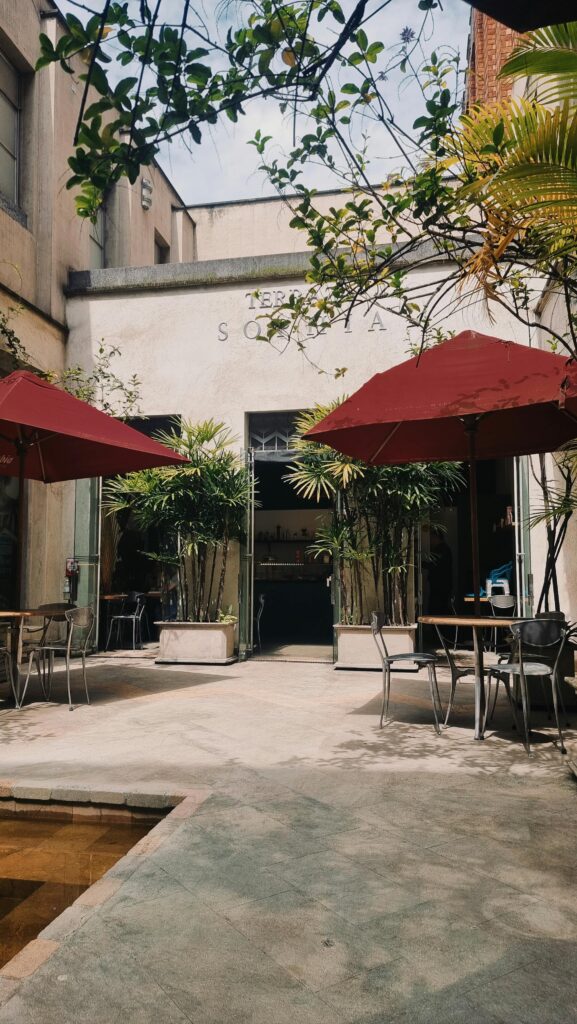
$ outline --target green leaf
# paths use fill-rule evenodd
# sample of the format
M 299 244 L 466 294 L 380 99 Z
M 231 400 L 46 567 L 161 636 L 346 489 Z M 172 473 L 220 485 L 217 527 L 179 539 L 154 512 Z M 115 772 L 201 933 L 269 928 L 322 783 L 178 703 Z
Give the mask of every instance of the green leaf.
M 355 40 L 360 49 L 363 53 L 367 50 L 368 46 L 368 38 L 365 31 L 363 29 L 359 29 L 356 33 Z
M 107 95 L 110 91 L 107 76 L 106 74 L 99 64 L 95 63 L 90 70 L 90 83 L 97 91 L 103 95 Z

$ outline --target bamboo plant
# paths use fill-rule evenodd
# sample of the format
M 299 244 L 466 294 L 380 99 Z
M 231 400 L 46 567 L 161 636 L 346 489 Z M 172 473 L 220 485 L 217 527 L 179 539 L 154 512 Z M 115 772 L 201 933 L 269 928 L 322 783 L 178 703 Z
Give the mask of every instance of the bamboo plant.
M 333 556 L 341 597 L 341 619 L 343 624 L 361 624 L 370 622 L 371 612 L 377 608 L 383 611 L 387 624 L 406 625 L 410 618 L 409 585 L 417 529 L 460 487 L 463 480 L 459 465 L 449 462 L 395 466 L 370 466 L 318 443 L 305 440 L 302 435 L 340 403 L 336 402 L 329 406 L 317 406 L 299 416 L 295 424 L 296 434 L 291 445 L 297 454 L 287 473 L 287 479 L 299 494 L 308 499 L 332 498 L 335 502 L 332 523 L 318 529 L 316 542 L 309 548 L 317 557 L 327 552 Z
M 112 513 L 129 510 L 138 526 L 144 529 L 156 528 L 163 548 L 148 555 L 165 566 L 164 578 L 176 574 L 179 618 L 185 621 L 207 622 L 221 620 L 230 543 L 242 533 L 247 504 L 250 497 L 250 480 L 233 447 L 235 440 L 223 423 L 210 419 L 197 424 L 185 421 L 168 432 L 158 433 L 158 441 L 187 458 L 187 464 L 140 471 L 116 478 L 105 487 L 105 511 Z

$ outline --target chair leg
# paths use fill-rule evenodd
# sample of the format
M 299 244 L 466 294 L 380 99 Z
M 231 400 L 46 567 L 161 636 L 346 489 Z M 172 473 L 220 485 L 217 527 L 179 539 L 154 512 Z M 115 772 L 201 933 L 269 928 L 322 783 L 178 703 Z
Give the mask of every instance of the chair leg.
M 4 654 L 5 668 L 6 673 L 10 686 L 16 708 L 20 707 L 19 706 L 17 688 L 15 684 L 11 655 L 9 651 L 5 650 Z
M 490 712 L 487 717 L 487 721 L 492 721 L 495 712 L 498 696 L 500 679 L 497 675 L 495 678 L 496 681 L 495 690 L 492 707 Z M 489 707 L 490 697 L 490 682 L 492 677 L 492 673 L 489 673 L 489 687 L 487 701 L 487 708 Z
M 134 652 L 136 649 L 136 619 L 137 618 L 133 617 L 132 622 L 132 648 Z
M 570 723 L 568 720 L 562 689 L 563 677 L 559 677 L 558 680 L 558 685 L 557 689 L 558 697 L 562 713 L 563 719 L 567 728 L 570 728 Z
M 457 677 L 454 671 L 452 669 L 451 674 L 451 690 L 446 714 L 445 719 L 443 725 L 447 727 L 452 710 L 454 702 L 457 681 Z
M 550 678 L 551 678 L 554 713 L 559 737 L 559 748 L 562 755 L 567 753 L 564 743 L 564 739 L 559 717 L 558 698 L 558 681 L 554 673 Z
M 82 651 L 81 658 L 82 656 L 82 664 L 83 678 L 86 695 L 87 704 L 90 704 L 90 700 L 87 682 L 86 665 L 86 656 L 85 651 Z
M 436 696 L 440 713 L 440 718 L 442 719 L 444 714 L 442 706 L 442 701 L 440 695 L 436 670 L 436 664 L 432 663 L 433 674 L 433 678 Z
M 436 677 L 435 667 L 431 662 L 428 666 L 428 672 L 429 684 L 433 709 L 435 731 L 439 736 L 441 733 L 441 728 L 439 724 L 439 720 L 437 707 L 436 696 L 439 697 L 438 688 Z
M 111 638 L 115 622 L 114 617 L 110 621 L 107 639 L 106 641 L 105 650 L 108 651 Z
M 48 681 L 50 658 L 52 652 L 45 653 L 43 650 L 42 655 L 42 670 L 41 681 L 43 696 L 47 702 L 49 699 L 49 688 Z M 48 662 L 48 668 L 46 667 Z
M 36 663 L 38 673 L 40 673 L 38 659 L 38 653 L 35 651 L 31 651 L 29 658 L 28 669 L 26 679 L 21 693 L 18 693 L 17 700 L 17 706 L 19 710 L 22 706 L 23 702 L 25 698 L 29 683 L 31 674 L 33 661 L 37 662 Z
M 380 728 L 383 728 L 383 723 L 387 721 L 388 717 L 388 712 L 390 693 L 390 666 L 386 664 L 383 667 L 383 699 L 380 720 Z
M 530 715 L 529 702 L 526 679 L 519 675 L 522 703 L 525 739 L 524 743 L 527 753 L 531 755 L 530 734 Z
M 67 686 L 69 706 L 69 710 L 72 711 L 74 710 L 72 703 L 71 695 L 70 672 L 70 659 L 68 653 L 66 655 L 66 672 Z

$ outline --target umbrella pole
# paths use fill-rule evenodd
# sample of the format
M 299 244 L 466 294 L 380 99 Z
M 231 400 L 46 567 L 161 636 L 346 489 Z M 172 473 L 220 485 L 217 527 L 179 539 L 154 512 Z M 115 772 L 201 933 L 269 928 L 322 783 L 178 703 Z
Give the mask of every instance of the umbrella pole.
M 474 608 L 475 615 L 480 615 L 480 578 L 479 555 L 478 512 L 476 441 L 477 426 L 478 422 L 476 418 L 472 418 L 464 425 L 468 437 L 469 457 L 469 484 L 472 561 Z

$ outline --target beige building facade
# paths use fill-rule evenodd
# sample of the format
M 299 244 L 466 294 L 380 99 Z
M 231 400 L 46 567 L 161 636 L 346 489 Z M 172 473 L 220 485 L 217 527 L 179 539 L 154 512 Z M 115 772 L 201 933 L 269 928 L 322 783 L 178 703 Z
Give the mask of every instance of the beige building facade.
M 291 215 L 281 200 L 261 200 L 191 208 L 196 227 L 197 262 L 178 266 L 96 270 L 72 275 L 68 294 L 69 358 L 88 367 L 101 337 L 121 348 L 120 367 L 125 378 L 137 373 L 142 381 L 141 408 L 143 415 L 167 419 L 176 416 L 196 421 L 211 418 L 225 422 L 237 438 L 239 449 L 256 449 L 257 469 L 262 436 L 274 437 L 275 429 L 291 412 L 330 402 L 356 389 L 376 372 L 384 370 L 408 357 L 410 341 L 403 320 L 390 310 L 374 306 L 369 312 L 355 311 L 349 324 L 336 325 L 320 336 L 304 336 L 305 352 L 281 339 L 274 345 L 257 340 L 263 318 L 291 292 L 305 291 L 308 255 L 295 247 L 303 238 L 287 226 Z M 254 610 L 271 574 L 259 558 L 280 558 L 274 532 L 298 546 L 303 530 L 310 537 L 316 513 L 273 508 L 256 509 L 254 568 L 255 572 Z M 487 532 L 498 531 L 507 518 L 509 505 L 521 506 L 527 479 L 511 461 L 493 467 L 486 488 Z M 445 323 L 448 331 L 471 329 L 527 344 L 527 332 L 518 322 L 499 312 L 497 321 L 490 319 L 481 297 L 478 302 L 463 303 Z M 522 593 L 526 609 L 531 588 L 530 545 L 519 514 L 507 537 L 507 548 L 513 561 L 512 588 Z M 457 565 L 459 544 L 466 546 L 461 508 L 447 509 L 445 526 L 454 549 L 455 588 L 465 594 L 467 565 Z M 240 565 L 232 563 L 225 603 L 238 610 Z M 414 272 L 413 284 L 425 285 L 450 268 L 439 264 Z M 495 566 L 505 560 L 496 546 Z M 228 256 L 241 249 L 239 239 L 244 241 L 244 255 Z M 347 368 L 344 377 L 335 377 L 336 368 Z M 277 451 L 272 457 L 282 462 L 283 456 Z
M 122 181 L 107 198 L 95 225 L 77 217 L 73 193 L 66 188 L 69 158 L 84 85 L 79 76 L 87 67 L 77 59 L 74 75 L 65 75 L 54 65 L 35 74 L 34 68 L 40 52 L 39 35 L 45 33 L 55 45 L 63 29 L 62 17 L 52 0 L 0 0 L 0 316 L 5 329 L 14 332 L 25 350 L 24 361 L 30 368 L 59 373 L 70 364 L 65 290 L 70 272 L 88 267 L 127 266 L 192 260 L 194 256 L 194 223 L 180 197 L 158 166 L 146 168 L 134 186 Z M 23 592 L 29 605 L 55 599 L 62 588 L 64 565 L 74 531 L 74 487 L 67 485 L 48 487 L 29 483 L 26 494 L 29 545 Z M 0 551 L 0 601 L 9 602 L 13 526 L 7 525 Z M 8 510 L 4 523 L 14 519 L 18 485 L 4 480 L 1 498 Z M 4 334 L 0 338 L 0 372 L 7 373 L 15 367 L 5 353 Z

